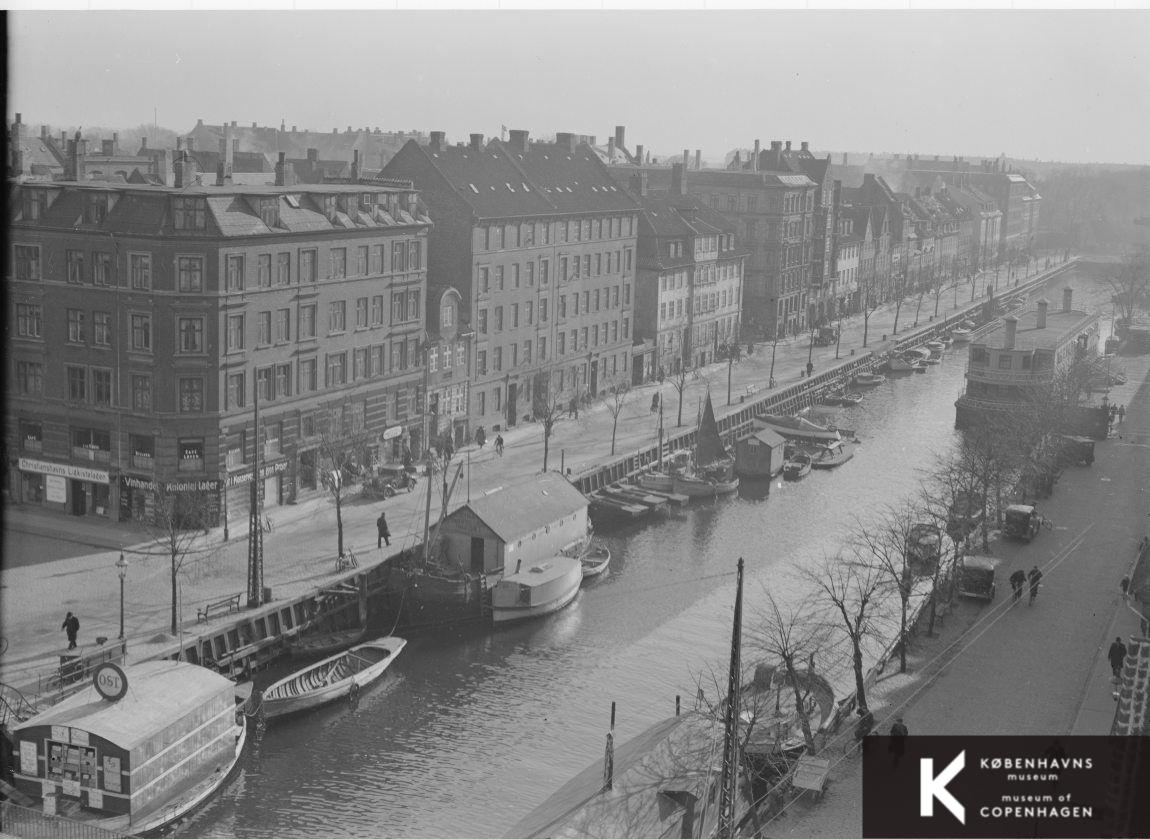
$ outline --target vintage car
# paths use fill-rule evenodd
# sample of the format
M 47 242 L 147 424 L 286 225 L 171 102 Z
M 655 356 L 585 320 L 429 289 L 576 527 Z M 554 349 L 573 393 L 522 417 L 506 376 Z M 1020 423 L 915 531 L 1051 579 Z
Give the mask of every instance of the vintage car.
M 1091 466 L 1094 461 L 1094 440 L 1088 437 L 1071 435 L 1062 435 L 1061 458 L 1065 463 L 1077 465 Z
M 962 558 L 957 579 L 957 593 L 964 596 L 988 600 L 993 600 L 996 592 L 996 568 L 1000 562 L 997 558 L 975 555 L 969 555 Z
M 1042 523 L 1042 518 L 1039 513 L 1036 506 L 1028 504 L 1014 504 L 1007 507 L 1004 512 L 1003 536 L 1007 538 L 1020 539 L 1027 542 L 1034 538 L 1038 533 Z

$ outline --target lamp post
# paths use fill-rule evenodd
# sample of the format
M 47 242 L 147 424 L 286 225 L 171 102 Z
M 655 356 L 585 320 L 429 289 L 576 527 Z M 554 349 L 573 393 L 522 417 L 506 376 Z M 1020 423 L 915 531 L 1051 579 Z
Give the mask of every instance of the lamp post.
M 124 589 L 126 573 L 128 564 L 121 549 L 118 561 L 115 563 L 118 570 L 120 585 L 120 623 L 119 640 L 123 641 L 125 637 L 124 616 L 125 618 L 124 605 Z

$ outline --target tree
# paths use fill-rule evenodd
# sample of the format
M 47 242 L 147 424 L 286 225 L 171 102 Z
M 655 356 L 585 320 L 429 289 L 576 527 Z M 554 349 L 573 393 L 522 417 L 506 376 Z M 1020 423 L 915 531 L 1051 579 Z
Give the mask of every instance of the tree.
M 156 546 L 169 561 L 171 594 L 170 631 L 174 637 L 179 632 L 178 607 L 178 576 L 186 559 L 191 555 L 204 554 L 206 550 L 193 550 L 193 545 L 201 532 L 206 533 L 213 513 L 214 498 L 203 492 L 178 492 L 169 488 L 164 483 L 156 482 L 151 492 L 153 505 L 152 518 L 144 528 L 154 538 Z
M 875 609 L 883 578 L 874 566 L 863 562 L 856 550 L 849 558 L 840 555 L 825 558 L 821 566 L 806 572 L 806 578 L 813 582 L 829 605 L 832 620 L 845 632 L 852 650 L 852 665 L 855 681 L 857 711 L 860 716 L 868 711 L 866 695 L 863 652 L 866 641 L 877 634 L 875 626 Z
M 893 288 L 896 306 L 895 318 L 892 329 L 892 334 L 897 335 L 897 330 L 901 307 L 904 301 L 907 285 L 907 269 L 904 264 L 900 273 L 896 276 Z
M 323 484 L 329 491 L 335 503 L 337 528 L 337 548 L 339 557 L 345 556 L 342 505 L 350 484 L 366 473 L 369 463 L 367 450 L 369 445 L 375 442 L 375 436 L 368 432 L 365 421 L 365 402 L 354 402 L 349 399 L 324 406 L 316 415 L 316 432 L 319 438 L 318 455 L 320 462 L 326 466 L 326 471 L 321 476 Z
M 670 381 L 677 393 L 678 399 L 677 427 L 681 427 L 682 422 L 683 393 L 686 386 L 689 372 L 685 364 L 680 364 L 679 370 L 670 377 Z
M 533 406 L 536 418 L 542 423 L 544 434 L 544 449 L 542 470 L 546 472 L 548 468 L 550 439 L 553 433 L 554 427 L 565 410 L 563 403 L 562 393 L 556 388 L 546 387 L 541 387 L 537 385 L 534 391 Z
M 1150 308 L 1150 248 L 1143 247 L 1136 251 L 1129 251 L 1108 281 L 1114 292 L 1111 298 L 1118 316 L 1119 324 L 1129 327 L 1138 308 Z
M 872 293 L 873 289 L 872 287 L 875 280 L 872 276 L 867 282 L 865 292 L 862 298 L 862 311 L 864 319 L 864 331 L 863 348 L 867 346 L 869 331 L 869 318 L 878 307 L 878 301 L 876 296 Z
M 617 426 L 620 414 L 624 408 L 629 392 L 629 388 L 625 385 L 620 385 L 611 390 L 609 394 L 602 399 L 613 419 L 612 431 L 611 455 L 615 455 L 616 451 L 616 438 Z

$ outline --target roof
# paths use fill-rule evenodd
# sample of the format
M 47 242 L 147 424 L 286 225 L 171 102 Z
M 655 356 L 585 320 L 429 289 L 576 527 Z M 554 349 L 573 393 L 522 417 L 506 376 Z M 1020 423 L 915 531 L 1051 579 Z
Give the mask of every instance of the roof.
M 528 143 L 524 152 L 508 144 L 493 140 L 488 147 L 499 146 L 515 165 L 527 175 L 527 182 L 538 190 L 561 212 L 635 211 L 639 207 L 634 198 L 616 183 L 600 160 L 586 143 L 576 146 L 574 150 L 557 143 Z
M 178 661 L 160 660 L 145 662 L 124 668 L 128 684 L 127 694 L 120 701 L 112 702 L 101 697 L 92 685 L 21 724 L 16 731 L 36 726 L 66 725 L 108 740 L 128 750 L 212 700 L 224 694 L 231 703 L 235 685 L 230 680 L 210 669 Z
M 661 237 L 700 236 L 719 234 L 737 234 L 737 228 L 734 222 L 707 206 L 697 197 L 692 195 L 649 194 L 635 197 L 643 211 L 640 217 L 640 236 L 644 233 Z M 650 229 L 645 231 L 644 226 Z
M 1046 327 L 1042 329 L 1037 328 L 1037 308 L 1010 315 L 1018 320 L 1015 333 L 1014 350 L 1027 350 L 1055 348 L 1072 339 L 1092 321 L 1097 319 L 1097 315 L 1075 310 L 1068 311 L 1048 309 Z M 972 347 L 976 346 L 1003 349 L 1005 344 L 1006 323 L 1004 319 L 1000 319 L 976 340 L 972 342 Z
M 763 172 L 716 170 L 695 170 L 687 173 L 688 182 L 692 184 L 749 188 L 758 186 L 769 187 L 816 187 L 815 183 L 805 175 L 770 172 Z
M 581 492 L 558 473 L 547 473 L 532 480 L 497 489 L 464 505 L 459 509 L 468 509 L 505 542 L 513 542 L 525 535 L 587 508 L 588 502 Z
M 525 839 L 529 837 L 567 839 L 593 836 L 597 839 L 632 839 L 636 837 L 664 836 L 672 824 L 677 837 L 682 808 L 671 794 L 685 792 L 706 801 L 708 787 L 718 785 L 721 762 L 722 729 L 718 721 L 694 712 L 659 722 L 613 750 L 613 785 L 605 791 L 603 760 L 599 758 L 506 832 L 503 839 Z M 711 823 L 717 806 L 709 806 L 707 822 Z M 696 818 L 702 818 L 701 808 L 696 808 Z M 709 835 L 705 825 L 699 835 Z
M 764 444 L 773 448 L 783 447 L 787 444 L 784 438 L 770 428 L 762 428 L 745 434 L 739 438 L 740 442 L 753 438 Z

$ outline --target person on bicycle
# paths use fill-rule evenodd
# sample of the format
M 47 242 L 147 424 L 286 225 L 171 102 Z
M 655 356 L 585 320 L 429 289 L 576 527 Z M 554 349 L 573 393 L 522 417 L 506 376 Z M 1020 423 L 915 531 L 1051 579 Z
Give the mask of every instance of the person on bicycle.
M 1041 578 L 1043 573 L 1038 569 L 1037 565 L 1034 565 L 1028 575 L 1029 585 L 1029 605 L 1032 605 L 1037 596 Z
M 1021 598 L 1026 579 L 1026 574 L 1022 569 L 1018 569 L 1010 576 L 1009 581 L 1013 590 L 1013 601 L 1018 602 Z

